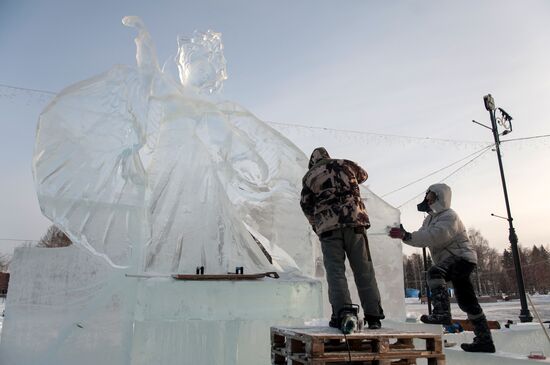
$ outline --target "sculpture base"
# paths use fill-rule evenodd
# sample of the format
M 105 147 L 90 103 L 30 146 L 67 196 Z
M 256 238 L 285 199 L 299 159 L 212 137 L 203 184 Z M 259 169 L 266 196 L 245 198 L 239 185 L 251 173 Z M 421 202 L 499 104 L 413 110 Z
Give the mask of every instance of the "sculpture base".
M 292 326 L 303 325 L 304 320 L 322 317 L 322 297 L 321 282 L 311 279 L 294 277 L 268 278 L 251 281 L 226 281 L 198 282 L 180 281 L 169 278 L 127 278 L 123 270 L 114 269 L 86 250 L 72 246 L 58 249 L 25 248 L 16 250 L 11 266 L 12 272 L 0 345 L 0 363 L 14 365 L 90 365 L 105 364 L 120 365 L 179 364 L 183 362 L 197 364 L 254 364 L 270 362 L 270 327 L 274 325 Z

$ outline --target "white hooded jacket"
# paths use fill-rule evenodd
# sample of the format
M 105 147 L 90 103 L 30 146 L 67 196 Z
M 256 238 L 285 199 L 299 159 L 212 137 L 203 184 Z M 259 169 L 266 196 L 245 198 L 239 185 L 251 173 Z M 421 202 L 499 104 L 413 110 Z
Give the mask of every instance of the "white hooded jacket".
M 453 255 L 472 263 L 477 264 L 477 256 L 471 245 L 464 225 L 454 210 L 450 208 L 452 195 L 450 187 L 445 184 L 434 184 L 429 187 L 429 190 L 436 194 L 437 198 L 436 202 L 429 206 L 432 210 L 425 219 L 420 229 L 411 233 L 411 239 L 404 241 L 406 244 L 417 247 L 428 247 L 431 252 L 433 262 L 437 264 Z

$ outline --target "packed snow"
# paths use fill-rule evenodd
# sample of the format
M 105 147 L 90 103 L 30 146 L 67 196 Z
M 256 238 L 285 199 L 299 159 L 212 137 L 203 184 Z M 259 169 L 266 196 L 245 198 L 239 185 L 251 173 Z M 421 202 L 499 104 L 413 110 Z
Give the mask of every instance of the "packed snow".
M 499 321 L 503 326 L 509 319 L 515 323 L 519 322 L 519 316 L 521 307 L 519 299 L 514 300 L 493 302 L 489 303 L 480 303 L 486 315 L 488 320 L 492 320 Z M 546 321 L 550 321 L 550 295 L 542 295 L 536 294 L 531 296 L 533 303 L 541 318 Z M 406 304 L 407 316 L 410 318 L 418 318 L 423 314 L 427 313 L 427 304 L 421 304 L 416 298 L 414 301 L 409 299 Z M 456 303 L 451 303 L 451 311 L 453 318 L 462 319 L 468 318 L 465 313 L 461 311 Z M 530 314 L 534 317 L 533 322 L 537 321 L 535 314 L 529 305 Z

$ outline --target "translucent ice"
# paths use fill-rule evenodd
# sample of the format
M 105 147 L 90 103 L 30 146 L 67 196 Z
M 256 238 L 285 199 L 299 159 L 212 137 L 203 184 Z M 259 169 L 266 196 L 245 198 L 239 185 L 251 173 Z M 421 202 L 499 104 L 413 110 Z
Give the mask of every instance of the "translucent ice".
M 138 279 L 125 277 L 124 272 L 107 264 L 105 260 L 76 245 L 58 249 L 22 248 L 17 250 L 12 263 L 12 277 L 0 345 L 0 364 L 13 365 L 149 365 L 154 364 L 173 365 L 185 363 L 201 365 L 221 364 L 230 365 L 245 365 L 268 364 L 270 356 L 269 329 L 272 325 L 304 325 L 304 320 L 320 317 L 322 305 L 320 283 L 313 279 L 268 279 L 245 282 L 184 282 L 165 277 Z
M 42 113 L 39 122 L 33 166 L 38 195 L 43 212 L 67 233 L 74 242 L 103 257 L 114 267 L 131 267 L 135 271 L 191 273 L 198 266 L 204 266 L 207 273 L 225 273 L 243 265 L 246 272 L 274 270 L 324 278 L 318 240 L 309 227 L 298 205 L 302 177 L 307 168 L 307 157 L 295 145 L 239 105 L 215 97 L 227 76 L 220 33 L 196 33 L 190 38 L 178 37 L 178 52 L 173 65 L 178 71 L 176 77 L 159 68 L 153 44 L 139 17 L 125 17 L 123 23 L 137 28 L 137 67 L 117 66 L 108 72 L 65 89 Z M 378 271 L 393 274 L 387 278 L 378 274 L 383 297 L 400 293 L 401 245 L 385 237 L 384 228 L 399 221 L 399 213 L 362 186 L 372 223 L 369 233 L 373 254 L 392 251 L 392 256 L 381 255 L 374 261 Z
M 220 34 L 214 32 L 196 33 L 190 38 L 178 38 L 178 52 L 173 64 L 159 68 L 153 43 L 140 18 L 126 17 L 123 24 L 137 28 L 137 67 L 118 66 L 105 73 L 64 89 L 40 115 L 32 169 L 42 212 L 76 243 L 64 249 L 22 249 L 15 254 L 0 350 L 0 362 L 19 365 L 122 364 L 179 363 L 183 357 L 196 364 L 253 364 L 269 362 L 269 326 L 274 325 L 297 325 L 314 318 L 330 315 L 322 262 L 318 241 L 299 208 L 300 181 L 307 169 L 308 157 L 286 138 L 240 106 L 216 96 L 227 76 Z M 363 186 L 361 190 L 373 224 L 367 233 L 386 317 L 399 320 L 405 319 L 400 242 L 387 238 L 386 226 L 399 223 L 399 212 Z M 243 265 L 245 273 L 277 270 L 282 279 L 251 282 L 188 283 L 170 279 L 168 273 L 194 273 L 197 266 L 204 266 L 206 273 L 225 273 Z M 348 281 L 355 296 L 356 290 L 348 267 Z M 126 273 L 150 276 L 138 279 Z
M 225 273 L 243 265 L 247 273 L 275 269 L 245 225 L 267 238 L 265 250 L 282 252 L 278 245 L 288 249 L 293 260 L 275 263 L 277 268 L 312 273 L 315 256 L 307 225 L 297 205 L 300 180 L 306 161 L 304 154 L 291 143 L 246 110 L 231 102 L 220 102 L 208 95 L 219 89 L 226 75 L 219 33 L 197 33 L 189 40 L 179 39 L 178 65 L 181 84 L 159 69 L 152 43 L 139 18 L 126 17 L 124 23 L 138 28 L 137 47 L 137 67 L 116 67 L 107 73 L 65 89 L 40 116 L 34 162 L 34 173 L 40 202 L 44 213 L 57 224 L 77 243 L 104 257 L 114 266 L 132 266 L 136 269 L 160 272 L 194 272 L 197 266 L 205 266 L 207 273 Z M 280 261 L 289 255 L 276 255 Z

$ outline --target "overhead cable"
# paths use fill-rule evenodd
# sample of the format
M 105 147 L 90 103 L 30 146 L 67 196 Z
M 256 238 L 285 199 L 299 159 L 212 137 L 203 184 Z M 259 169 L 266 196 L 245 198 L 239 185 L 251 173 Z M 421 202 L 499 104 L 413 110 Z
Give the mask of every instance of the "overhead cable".
M 464 168 L 475 161 L 477 159 L 481 157 L 487 152 L 490 150 L 493 145 L 489 145 L 480 151 L 478 151 L 478 155 L 473 158 L 461 166 L 456 169 L 448 175 L 438 182 L 442 182 L 457 173 Z M 416 195 L 403 203 L 396 208 L 400 208 L 407 204 L 413 200 L 425 194 L 426 192 L 424 189 L 422 192 Z
M 409 136 L 403 135 L 386 134 L 354 130 L 349 130 L 339 129 L 324 127 L 314 126 L 310 126 L 299 124 L 290 123 L 272 122 L 267 122 L 268 124 L 302 128 L 319 130 L 336 132 L 340 133 L 344 133 L 365 135 L 369 135 L 381 137 L 399 138 L 408 139 L 413 139 L 425 141 L 431 141 L 453 143 L 485 144 L 489 142 L 478 141 L 464 140 L 447 139 L 428 137 Z
M 472 153 L 450 164 L 430 173 L 405 185 L 401 187 L 384 194 L 380 197 L 384 197 L 404 189 L 431 176 L 436 174 L 450 167 L 455 165 L 460 162 L 472 156 L 484 151 L 488 148 L 494 146 L 494 143 L 482 148 L 482 149 Z
M 550 134 L 545 134 L 547 135 L 538 135 L 534 136 L 517 138 L 511 139 L 501 140 L 500 142 L 504 143 L 505 142 L 510 142 L 526 140 L 537 139 L 542 138 L 546 138 L 550 137 Z
M 18 90 L 34 92 L 39 93 L 54 95 L 58 94 L 57 93 L 52 91 L 44 90 L 29 88 L 22 87 L 9 85 L 0 83 L 1 88 L 2 87 L 14 89 Z
M 8 241 L 25 242 L 34 242 L 39 240 L 33 239 L 27 239 L 29 240 L 23 239 L 5 238 L 0 238 L 0 241 Z

